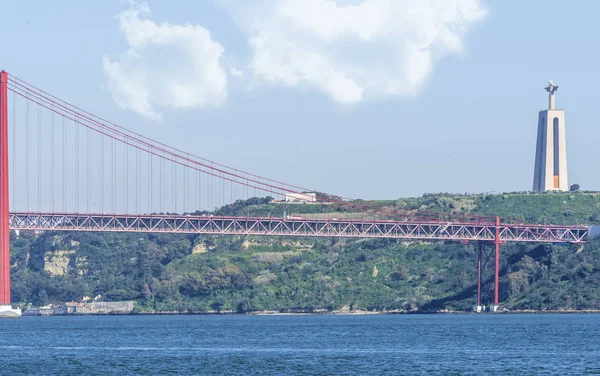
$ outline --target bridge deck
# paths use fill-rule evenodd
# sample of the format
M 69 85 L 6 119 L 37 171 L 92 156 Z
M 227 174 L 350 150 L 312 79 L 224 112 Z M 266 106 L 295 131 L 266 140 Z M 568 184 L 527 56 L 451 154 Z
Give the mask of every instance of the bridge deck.
M 9 227 L 14 230 L 69 231 L 133 232 L 182 233 L 230 235 L 295 236 L 323 237 L 387 238 L 392 239 L 457 241 L 494 241 L 496 228 L 494 223 L 399 221 L 377 221 L 318 219 L 299 219 L 267 217 L 229 217 L 174 215 L 135 215 L 20 212 L 22 213 L 10 213 Z M 588 227 L 514 224 L 499 224 L 499 236 L 501 242 L 583 243 L 587 240 Z

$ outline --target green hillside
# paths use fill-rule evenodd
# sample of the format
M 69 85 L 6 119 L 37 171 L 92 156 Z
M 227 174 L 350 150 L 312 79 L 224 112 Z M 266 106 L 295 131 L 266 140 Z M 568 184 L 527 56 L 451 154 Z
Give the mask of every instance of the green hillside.
M 78 301 L 87 296 L 109 301 L 134 299 L 138 302 L 136 310 L 195 312 L 224 311 L 244 312 L 269 310 L 303 312 L 326 310 L 402 310 L 413 311 L 468 310 L 474 303 L 476 287 L 476 254 L 474 245 L 414 242 L 370 239 L 324 239 L 273 237 L 196 236 L 186 235 L 74 233 L 34 233 L 22 231 L 11 236 L 12 300 L 24 304 L 43 305 L 54 302 Z M 216 215 L 298 215 L 305 217 L 355 217 L 359 207 L 363 217 L 398 217 L 399 213 L 416 210 L 446 212 L 455 215 L 498 215 L 509 221 L 536 223 L 600 224 L 600 197 L 596 192 L 556 194 L 453 195 L 428 193 L 422 197 L 376 202 L 359 202 L 331 205 L 293 205 L 273 203 L 268 199 L 253 199 L 226 206 L 215 211 Z M 500 299 L 502 306 L 511 309 L 600 309 L 600 242 L 594 241 L 584 246 L 561 245 L 513 244 L 502 246 Z

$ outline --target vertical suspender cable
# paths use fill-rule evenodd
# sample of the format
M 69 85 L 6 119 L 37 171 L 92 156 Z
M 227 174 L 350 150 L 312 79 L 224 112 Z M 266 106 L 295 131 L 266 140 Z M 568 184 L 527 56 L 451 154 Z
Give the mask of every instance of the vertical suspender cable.
M 217 208 L 218 204 L 218 187 L 215 187 L 215 182 L 217 178 L 213 176 L 211 179 L 211 201 L 212 199 L 211 205 L 211 209 L 213 210 Z
M 140 171 L 139 158 L 140 158 L 139 153 L 139 149 L 136 148 L 136 169 L 135 190 L 135 208 L 136 214 L 140 214 L 139 207 L 139 190 L 140 192 L 139 183 L 139 175 Z
M 178 213 L 178 199 L 177 195 L 178 189 L 177 191 L 178 186 L 177 181 L 177 176 L 178 164 L 174 162 L 174 207 L 174 213 Z
M 185 213 L 186 211 L 187 191 L 187 168 L 184 167 L 183 170 L 183 202 L 182 213 Z
M 104 213 L 105 212 L 104 203 L 104 192 L 105 188 L 104 179 L 104 148 L 104 135 L 101 135 L 101 174 L 100 185 L 101 189 L 100 206 L 101 212 Z
M 152 155 L 150 146 L 148 147 L 149 167 L 149 198 L 148 213 L 151 214 L 153 213 L 152 207 L 153 205 L 153 155 Z
M 12 195 L 13 210 L 16 210 L 15 204 L 16 190 L 16 161 L 17 157 L 16 146 L 17 133 L 16 122 L 16 114 L 17 116 L 16 107 L 17 95 L 13 92 L 13 100 L 12 123 L 12 133 L 13 137 L 12 142 L 12 171 L 13 175 L 12 186 Z
M 124 186 L 125 198 L 125 214 L 129 214 L 129 160 L 128 156 L 129 154 L 128 149 L 129 151 L 129 146 L 125 143 L 124 142 L 125 153 L 125 157 L 124 182 L 125 188 Z M 125 137 L 124 140 L 125 142 Z
M 206 187 L 204 191 L 205 191 L 206 199 L 205 203 L 207 211 L 211 211 L 211 196 L 210 192 L 211 190 L 211 186 L 212 176 L 208 174 L 206 174 L 205 185 Z
M 92 153 L 91 148 L 91 139 L 90 128 L 87 128 L 87 159 L 86 157 L 87 163 L 87 185 L 86 183 L 87 189 L 87 212 L 91 214 L 91 193 L 92 189 L 91 184 L 91 157 Z
M 30 126 L 29 121 L 30 113 L 29 104 L 29 100 L 26 100 L 26 137 L 25 146 L 26 166 L 25 171 L 26 175 L 26 179 L 25 183 L 26 187 L 26 210 L 28 213 L 30 208 L 29 203 L 29 180 L 30 176 L 29 165 L 30 156 L 29 149 L 29 128 Z
M 212 203 L 213 202 L 212 197 L 212 188 L 213 176 L 211 175 L 207 175 L 207 201 L 208 209 L 206 210 L 212 211 L 213 208 Z
M 163 184 L 164 180 L 163 175 L 163 167 L 164 161 L 161 157 L 160 160 L 159 181 L 159 204 L 160 208 L 159 209 L 161 213 L 164 213 L 163 209 L 164 209 L 163 203 L 164 199 L 163 194 Z
M 79 184 L 79 176 L 80 170 L 79 155 L 80 157 L 79 148 L 79 131 L 78 120 L 78 116 L 76 115 L 75 117 L 76 119 L 74 123 L 76 131 L 76 140 L 75 145 L 76 143 L 75 161 L 76 169 L 75 167 L 76 173 L 76 179 L 75 177 L 76 185 L 75 183 L 76 189 L 76 212 L 79 213 L 79 201 L 80 203 L 79 197 L 80 193 Z
M 37 199 L 38 213 L 43 211 L 41 204 L 41 190 L 42 170 L 41 135 L 41 121 L 40 112 L 41 110 L 38 104 L 37 117 L 38 121 L 37 140 L 38 151 L 37 152 L 37 160 L 38 158 L 37 164 L 38 174 L 37 181 L 38 185 Z
M 115 140 L 116 139 L 112 138 L 112 192 L 111 205 L 112 213 L 116 213 L 115 203 L 116 205 L 116 147 Z
M 54 213 L 55 211 L 55 161 L 55 123 L 54 102 L 52 105 L 52 112 L 51 110 L 52 119 L 51 123 L 50 152 L 51 165 L 50 170 L 50 177 L 48 180 L 50 183 L 50 188 L 51 212 Z
M 63 180 L 62 185 L 62 191 L 63 197 L 62 202 L 63 212 L 67 212 L 66 201 L 66 175 L 67 171 L 66 164 L 67 159 L 66 156 L 66 134 L 65 117 L 62 117 L 62 132 L 63 140 L 62 144 L 63 150 L 62 156 L 63 160 L 62 173 Z

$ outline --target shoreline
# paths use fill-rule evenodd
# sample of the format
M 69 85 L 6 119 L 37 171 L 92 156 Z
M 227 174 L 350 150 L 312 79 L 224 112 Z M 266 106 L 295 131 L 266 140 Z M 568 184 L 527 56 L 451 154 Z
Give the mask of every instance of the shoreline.
M 289 312 L 267 311 L 241 312 L 141 312 L 131 313 L 128 315 L 222 315 L 238 315 L 261 316 L 315 316 L 320 315 L 343 316 L 389 315 L 473 315 L 492 314 L 496 315 L 501 314 L 600 314 L 600 309 L 598 310 L 513 310 L 494 312 L 453 311 L 437 311 L 433 312 L 417 311 L 358 311 L 342 312 L 338 311 L 316 312 Z
M 263 316 L 316 316 L 320 315 L 339 316 L 355 316 L 378 315 L 471 315 L 526 314 L 600 314 L 600 309 L 592 310 L 510 310 L 494 312 L 452 311 L 437 311 L 433 312 L 415 311 L 335 311 L 291 312 L 269 311 L 237 312 L 227 311 L 187 312 L 162 311 L 156 312 L 132 312 L 128 313 L 122 312 L 94 313 L 57 314 L 55 315 L 22 315 L 28 317 L 67 316 L 77 317 L 88 316 L 184 316 L 228 316 L 232 315 Z

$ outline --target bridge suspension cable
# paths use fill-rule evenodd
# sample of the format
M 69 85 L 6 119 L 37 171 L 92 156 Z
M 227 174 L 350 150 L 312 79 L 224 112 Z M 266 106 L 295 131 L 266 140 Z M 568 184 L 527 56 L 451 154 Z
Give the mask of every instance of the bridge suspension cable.
M 249 189 L 253 189 L 256 195 L 260 193 L 282 199 L 289 193 L 301 194 L 311 190 L 233 168 L 183 151 L 154 140 L 85 111 L 12 75 L 7 88 L 12 94 L 13 106 L 12 119 L 14 124 L 18 119 L 17 97 L 25 99 L 25 116 L 24 137 L 17 133 L 17 127 L 13 125 L 13 171 L 17 170 L 17 148 L 18 138 L 23 137 L 25 153 L 23 174 L 26 206 L 28 212 L 32 187 L 30 179 L 34 178 L 37 183 L 37 197 L 34 193 L 38 208 L 42 207 L 43 196 L 50 194 L 53 208 L 56 201 L 55 191 L 63 191 L 62 210 L 68 209 L 67 200 L 74 200 L 76 211 L 80 212 L 82 197 L 85 204 L 85 212 L 117 211 L 117 196 L 123 196 L 121 200 L 125 212 L 131 212 L 130 191 L 134 191 L 133 212 L 161 210 L 178 211 L 190 211 L 192 202 L 197 211 L 203 208 L 211 210 L 217 202 L 222 205 L 243 197 L 248 198 Z M 50 149 L 62 145 L 62 189 L 56 189 L 57 171 L 54 152 L 44 153 L 48 147 L 41 142 L 49 139 Z M 62 141 L 56 143 L 55 116 L 62 118 Z M 36 166 L 30 166 L 30 144 L 37 139 Z M 49 112 L 51 126 L 48 131 L 43 125 L 45 115 L 43 111 Z M 32 113 L 36 115 L 37 129 L 31 129 L 30 120 Z M 166 209 L 164 193 L 172 200 Z M 100 136 L 100 140 L 92 141 L 91 132 Z M 82 125 L 87 130 L 81 137 L 79 129 Z M 69 189 L 66 181 L 73 181 L 74 188 Z M 202 201 L 202 190 L 210 197 Z M 13 192 L 16 192 L 16 179 L 13 179 Z M 122 183 L 123 189 L 117 188 L 118 182 Z M 116 144 L 123 145 L 123 150 L 119 150 Z M 132 190 L 128 189 L 131 182 L 134 186 Z M 171 186 L 163 184 L 170 180 Z M 130 150 L 135 150 L 132 159 Z M 50 185 L 46 193 L 46 182 Z M 117 160 L 123 161 L 117 166 Z M 155 198 L 156 190 L 160 194 Z M 75 128 L 69 128 L 74 123 Z
M 148 146 L 151 150 L 155 150 L 190 162 L 194 162 L 206 168 L 217 171 L 235 178 L 248 177 L 248 181 L 260 185 L 264 185 L 274 189 L 280 189 L 287 192 L 308 191 L 312 191 L 309 189 L 289 184 L 262 176 L 247 172 L 204 158 L 157 141 L 102 118 L 84 110 L 38 88 L 15 76 L 11 76 L 11 81 L 9 81 L 9 90 L 17 92 L 18 95 L 26 96 L 31 100 L 41 105 L 45 106 L 49 104 L 56 107 L 56 110 L 49 108 L 51 111 L 55 111 L 63 116 L 82 116 L 81 120 L 75 121 L 86 127 L 91 123 L 109 133 L 117 134 L 126 138 L 130 141 L 136 141 L 136 144 Z M 274 186 L 279 184 L 281 187 Z M 258 190 L 262 187 L 256 187 Z

